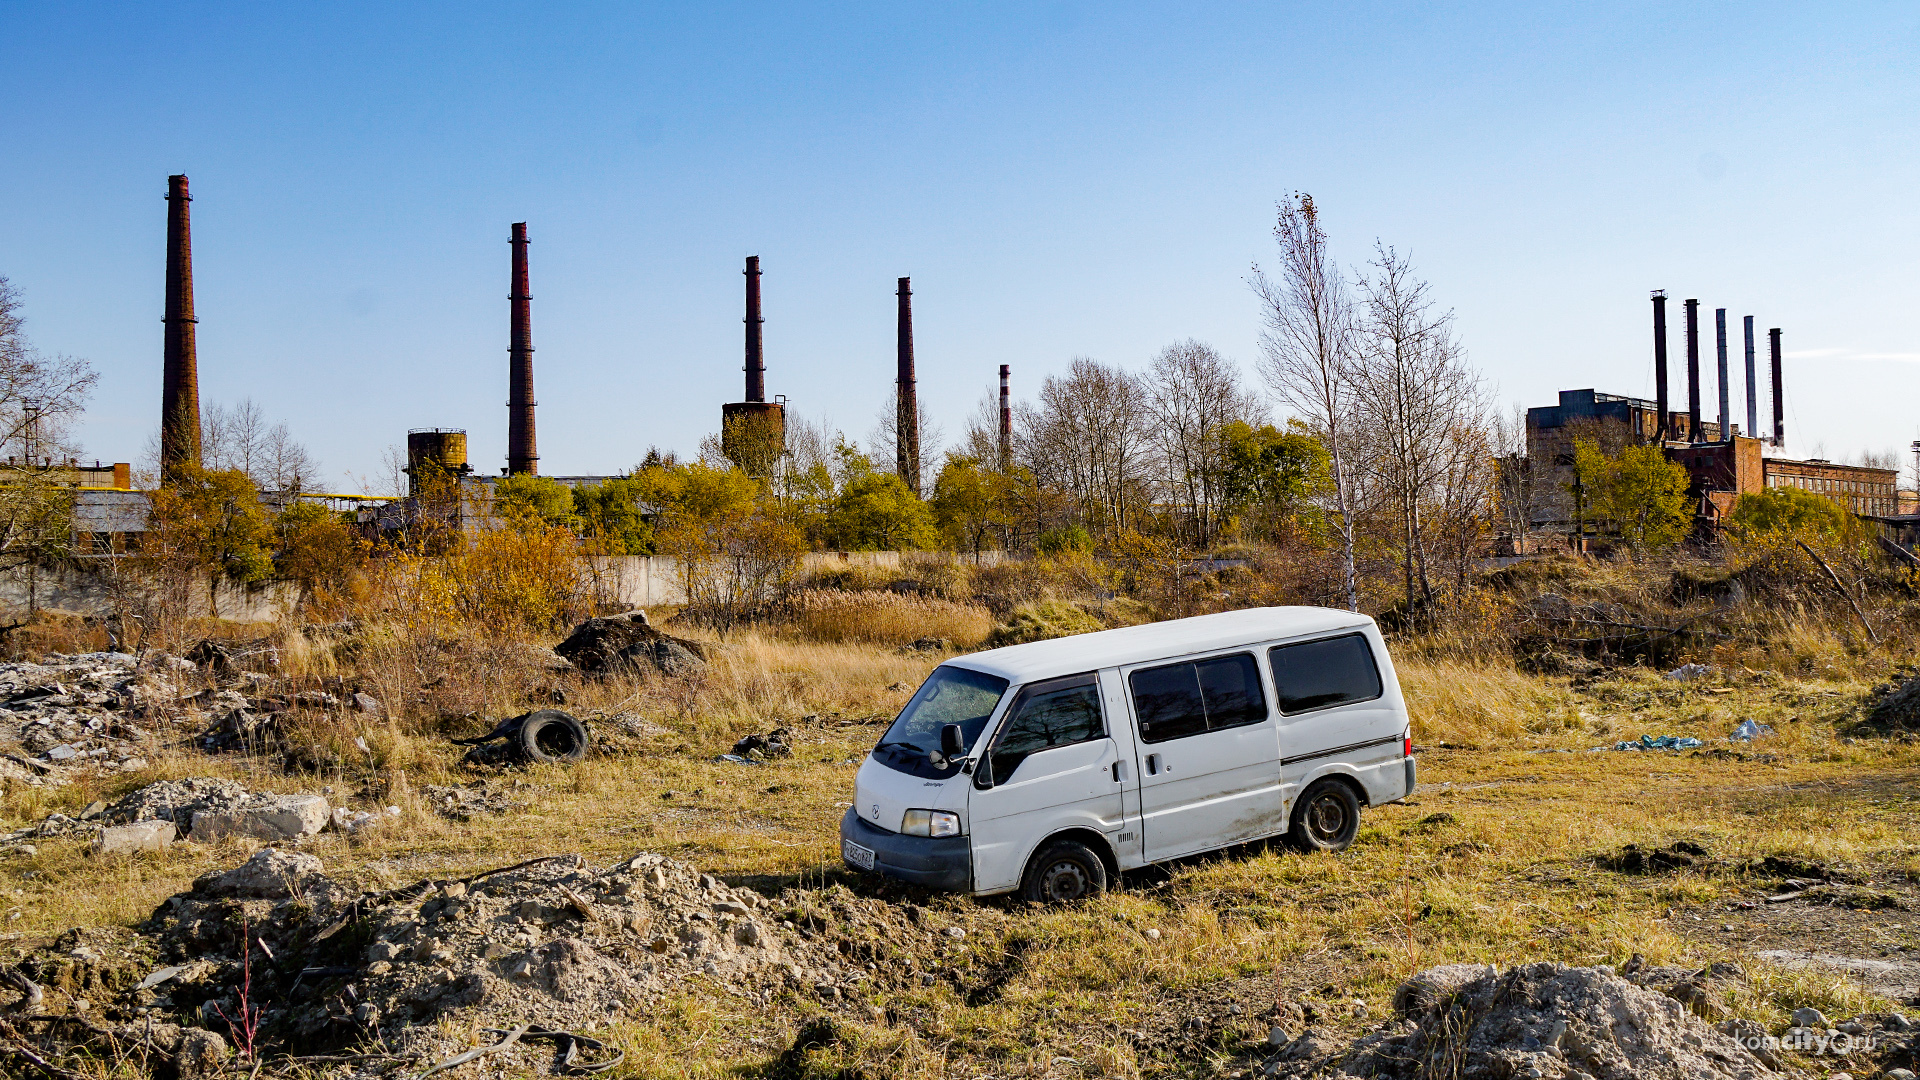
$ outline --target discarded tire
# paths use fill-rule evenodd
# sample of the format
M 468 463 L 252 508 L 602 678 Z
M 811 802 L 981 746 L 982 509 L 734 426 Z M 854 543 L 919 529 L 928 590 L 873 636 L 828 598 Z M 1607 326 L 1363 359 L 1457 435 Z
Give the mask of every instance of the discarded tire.
M 545 709 L 527 714 L 511 738 L 511 742 L 525 759 L 532 762 L 555 764 L 573 764 L 585 759 L 589 744 L 589 735 L 585 726 L 573 716 L 559 710 Z

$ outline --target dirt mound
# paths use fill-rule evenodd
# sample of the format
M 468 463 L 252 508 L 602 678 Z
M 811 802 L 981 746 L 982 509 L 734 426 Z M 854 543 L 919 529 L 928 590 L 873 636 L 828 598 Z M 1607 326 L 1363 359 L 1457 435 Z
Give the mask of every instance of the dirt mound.
M 593 618 L 581 623 L 553 651 L 584 672 L 595 675 L 635 670 L 649 667 L 670 675 L 689 674 L 705 668 L 707 658 L 704 647 L 699 643 L 669 635 L 650 626 L 644 611 L 633 611 L 621 615 Z
M 101 1017 L 108 1021 L 140 1016 L 225 1032 L 220 1014 L 236 1015 L 250 968 L 252 1004 L 263 1008 L 262 1043 L 293 1051 L 329 1049 L 377 1039 L 391 1050 L 433 1056 L 464 1049 L 468 1023 L 581 1031 L 655 1000 L 694 976 L 721 983 L 733 994 L 763 1005 L 788 988 L 833 1002 L 867 979 L 918 978 L 911 961 L 861 970 L 868 961 L 898 960 L 880 943 L 936 934 L 882 901 L 859 899 L 841 889 L 785 894 L 779 903 L 725 884 L 689 865 L 647 852 L 596 872 L 577 854 L 551 857 L 459 880 L 422 882 L 386 892 L 357 894 L 328 876 L 313 855 L 268 848 L 236 868 L 207 874 L 157 909 L 142 929 L 164 965 L 111 1000 Z
M 1899 682 L 1877 688 L 1875 698 L 1870 704 L 1863 725 L 1872 730 L 1889 732 L 1902 731 L 1920 731 L 1920 674 Z
M 1710 863 L 1708 850 L 1700 844 L 1684 840 L 1676 840 L 1664 848 L 1643 848 L 1634 844 L 1625 845 L 1618 851 L 1599 856 L 1596 861 L 1605 868 L 1628 874 L 1652 874 L 1704 866 Z
M 1458 965 L 1434 969 L 1415 977 L 1395 995 L 1398 1018 L 1359 1040 L 1342 1056 L 1345 1074 L 1408 1080 L 1435 1075 L 1643 1080 L 1650 1078 L 1753 1080 L 1776 1075 L 1744 1045 L 1743 1031 L 1710 1026 L 1676 998 L 1639 986 L 1605 968 L 1576 968 L 1537 962 L 1500 972 L 1488 966 Z

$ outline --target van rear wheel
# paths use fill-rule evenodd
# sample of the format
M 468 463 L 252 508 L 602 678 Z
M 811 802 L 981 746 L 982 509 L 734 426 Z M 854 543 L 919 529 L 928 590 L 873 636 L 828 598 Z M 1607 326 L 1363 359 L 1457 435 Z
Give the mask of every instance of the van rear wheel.
M 1043 846 L 1030 863 L 1022 884 L 1022 895 L 1026 900 L 1036 903 L 1064 903 L 1086 899 L 1105 892 L 1107 884 L 1106 866 L 1097 854 L 1085 845 L 1071 840 L 1056 840 Z
M 1290 837 L 1296 847 L 1308 852 L 1322 851 L 1333 852 L 1343 851 L 1350 847 L 1357 833 L 1360 815 L 1359 803 L 1351 788 L 1340 780 L 1321 780 L 1311 786 L 1296 806 L 1292 816 Z

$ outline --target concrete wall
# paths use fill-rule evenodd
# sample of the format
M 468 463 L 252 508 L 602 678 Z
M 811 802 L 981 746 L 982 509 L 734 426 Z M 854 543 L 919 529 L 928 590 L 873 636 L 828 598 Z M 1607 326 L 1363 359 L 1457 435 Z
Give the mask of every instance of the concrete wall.
M 684 603 L 685 595 L 679 561 L 668 556 L 583 557 L 583 572 L 604 604 L 634 607 Z M 991 551 L 954 555 L 949 553 L 884 551 L 840 552 L 810 552 L 803 557 L 803 570 L 807 573 L 854 568 L 872 568 L 902 573 L 917 565 L 951 560 L 984 567 L 998 566 L 1008 558 L 1005 552 Z
M 140 590 L 143 584 L 91 566 L 77 569 L 19 569 L 0 576 L 0 618 L 17 619 L 31 607 L 103 616 L 113 613 L 116 598 Z M 683 603 L 685 597 L 678 560 L 665 557 L 620 556 L 616 557 L 582 557 L 582 575 L 602 603 L 630 608 Z M 998 566 L 1007 556 L 997 551 L 958 555 L 944 553 L 891 551 L 887 552 L 817 552 L 804 555 L 805 572 L 862 567 L 902 572 L 916 565 L 952 560 L 983 566 Z M 215 590 L 218 617 L 239 622 L 275 622 L 293 610 L 299 598 L 298 586 L 276 581 L 256 588 L 222 582 Z M 207 586 L 204 577 L 190 591 L 191 616 L 209 616 Z
M 146 587 L 142 582 L 90 567 L 76 568 L 20 568 L 0 574 L 0 615 L 10 620 L 20 618 L 30 610 L 56 610 L 94 616 L 107 616 L 115 611 L 117 599 L 135 595 Z M 201 578 L 188 592 L 189 615 L 202 618 L 215 613 L 221 618 L 241 622 L 274 622 L 292 609 L 298 599 L 298 587 L 284 582 L 271 582 L 255 588 L 221 581 L 210 597 L 216 605 L 210 609 L 206 578 Z

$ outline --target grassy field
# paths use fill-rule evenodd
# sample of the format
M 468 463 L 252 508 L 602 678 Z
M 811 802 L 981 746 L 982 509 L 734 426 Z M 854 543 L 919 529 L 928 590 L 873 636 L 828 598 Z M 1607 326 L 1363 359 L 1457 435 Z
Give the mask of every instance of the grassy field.
M 376 886 L 481 869 L 547 853 L 580 852 L 599 865 L 642 850 L 659 851 L 771 895 L 809 889 L 829 910 L 837 888 L 915 905 L 965 937 L 912 938 L 920 984 L 828 1005 L 795 993 L 769 1011 L 697 984 L 601 1034 L 629 1050 L 626 1076 L 1214 1076 L 1244 1072 L 1274 1022 L 1353 1034 L 1381 1018 L 1398 980 L 1438 962 L 1555 960 L 1575 964 L 1738 962 L 1751 978 L 1724 1006 L 1775 1025 L 1802 1003 L 1841 1017 L 1888 1004 L 1844 979 L 1757 961 L 1759 950 L 1795 948 L 1883 958 L 1920 945 L 1912 875 L 1920 869 L 1920 747 L 1849 734 L 1874 665 L 1791 678 L 1739 669 L 1686 684 L 1631 670 L 1579 686 L 1494 665 L 1409 657 L 1400 666 L 1421 750 L 1421 791 L 1407 803 L 1368 810 L 1358 844 L 1342 856 L 1308 856 L 1262 845 L 1128 876 L 1109 896 L 1056 910 L 907 892 L 843 873 L 835 833 L 859 758 L 938 656 L 744 635 L 724 644 L 704 677 L 590 683 L 553 675 L 576 713 L 635 713 L 653 727 L 631 753 L 496 775 L 522 808 L 457 824 L 424 804 L 422 787 L 475 780 L 443 738 L 400 723 L 343 719 L 332 740 L 368 739 L 364 760 L 328 775 L 285 776 L 265 761 L 158 752 L 148 773 L 54 792 L 11 787 L 2 805 L 9 829 L 169 775 L 233 775 L 260 789 L 326 790 L 335 804 L 402 807 L 398 825 L 349 838 L 327 833 L 309 847 L 333 869 Z M 74 926 L 133 924 L 205 871 L 238 863 L 245 850 L 188 844 L 140 859 L 94 859 L 75 841 L 51 841 L 0 868 L 16 948 Z M 1767 855 L 1820 866 L 1895 905 L 1877 909 L 1753 904 L 1782 885 Z M 1689 867 L 1641 875 L 1607 868 L 1623 846 L 1660 847 L 1687 839 L 1708 852 Z M 755 767 L 712 761 L 739 736 L 779 726 L 795 731 L 795 756 Z M 1612 744 L 1647 733 L 1706 738 L 1706 752 L 1614 752 Z M 836 1016 L 837 1039 L 804 1055 L 785 1054 L 803 1022 L 825 1012 Z M 509 671 L 476 695 L 475 708 L 522 708 L 529 686 Z M 1774 736 L 1731 748 L 1723 737 L 1747 717 L 1773 725 Z M 317 655 L 299 661 L 313 678 L 329 668 Z

